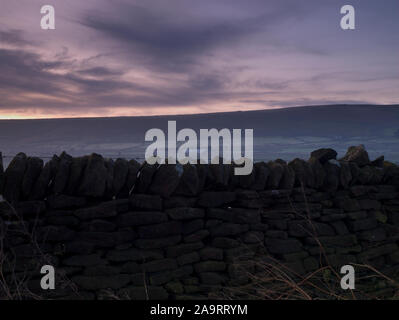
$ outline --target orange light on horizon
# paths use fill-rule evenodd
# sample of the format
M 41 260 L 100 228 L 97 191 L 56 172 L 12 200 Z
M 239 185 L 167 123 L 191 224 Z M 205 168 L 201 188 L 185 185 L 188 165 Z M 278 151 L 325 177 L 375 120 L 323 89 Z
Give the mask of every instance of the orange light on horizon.
M 247 107 L 243 108 L 227 107 L 217 108 L 189 107 L 153 108 L 133 109 L 127 107 L 107 109 L 102 109 L 100 113 L 97 109 L 96 112 L 77 112 L 63 113 L 61 112 L 56 114 L 46 113 L 44 109 L 41 113 L 38 109 L 33 113 L 26 112 L 22 113 L 9 112 L 5 113 L 0 113 L 0 120 L 18 120 L 41 119 L 53 119 L 76 118 L 87 118 L 110 117 L 123 117 L 146 116 L 160 116 L 185 115 L 231 112 L 260 110 L 281 108 L 279 107 L 270 107 L 260 106 L 258 107 Z

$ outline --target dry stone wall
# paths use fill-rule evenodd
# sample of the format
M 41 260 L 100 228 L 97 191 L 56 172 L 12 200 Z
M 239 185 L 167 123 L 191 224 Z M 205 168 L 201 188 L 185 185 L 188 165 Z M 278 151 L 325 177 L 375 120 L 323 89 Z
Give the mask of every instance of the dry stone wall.
M 338 268 L 346 263 L 367 264 L 394 277 L 399 271 L 399 167 L 380 158 L 370 161 L 363 146 L 350 148 L 343 159 L 336 161 L 337 153 L 331 149 L 315 150 L 308 161 L 296 159 L 288 163 L 282 160 L 256 163 L 250 176 L 233 176 L 233 165 L 149 165 L 123 159 L 111 160 L 97 154 L 74 158 L 64 152 L 44 164 L 41 159 L 20 153 L 14 158 L 5 171 L 0 164 L 0 193 L 6 201 L 0 202 L 1 271 L 12 292 L 14 284 L 23 277 L 27 296 L 36 295 L 53 298 L 67 298 L 98 299 L 112 297 L 135 299 L 170 299 L 226 297 L 228 289 L 247 285 L 253 281 L 252 275 L 259 271 L 254 261 L 277 261 L 298 276 L 306 275 L 327 264 Z M 40 267 L 45 264 L 53 265 L 56 271 L 56 290 L 44 291 L 40 288 Z M 3 286 L 0 296 L 10 294 Z

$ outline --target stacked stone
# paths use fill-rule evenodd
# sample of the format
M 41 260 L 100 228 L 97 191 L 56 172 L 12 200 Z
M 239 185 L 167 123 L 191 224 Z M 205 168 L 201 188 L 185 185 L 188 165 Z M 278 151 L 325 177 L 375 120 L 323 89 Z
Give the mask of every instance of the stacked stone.
M 255 263 L 271 257 L 284 265 L 296 275 L 305 275 L 327 264 L 337 267 L 351 263 L 369 264 L 381 271 L 393 274 L 399 270 L 399 174 L 397 166 L 379 159 L 371 162 L 363 146 L 349 148 L 344 158 L 336 160 L 337 153 L 331 149 L 315 150 L 308 161 L 296 159 L 288 163 L 282 160 L 256 163 L 250 176 L 233 176 L 233 165 L 148 165 L 122 159 L 114 161 L 95 154 L 86 157 L 74 158 L 64 153 L 45 164 L 39 159 L 21 153 L 16 156 L 5 171 L 2 193 L 8 202 L 0 203 L 1 230 L 7 259 L 2 271 L 9 278 L 28 275 L 30 291 L 57 298 L 105 299 L 114 297 L 136 299 L 174 299 L 219 297 L 224 289 L 249 283 L 254 273 L 259 271 Z M 40 267 L 45 264 L 54 265 L 57 275 L 57 289 L 45 293 L 40 288 Z

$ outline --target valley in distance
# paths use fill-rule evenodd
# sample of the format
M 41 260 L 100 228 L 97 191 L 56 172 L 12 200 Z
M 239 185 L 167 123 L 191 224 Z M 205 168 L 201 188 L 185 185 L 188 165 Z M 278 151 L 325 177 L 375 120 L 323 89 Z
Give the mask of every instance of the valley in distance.
M 96 118 L 48 119 L 32 120 L 0 120 L 0 147 L 5 168 L 18 152 L 23 152 L 30 156 L 38 156 L 46 161 L 54 155 L 65 151 L 73 156 L 81 156 L 95 152 L 109 158 L 133 158 L 143 162 L 145 149 L 151 143 L 144 141 L 145 132 L 152 128 L 159 128 L 167 132 L 167 121 L 177 121 L 177 129 L 190 128 L 197 132 L 201 129 L 254 129 L 254 161 L 267 161 L 279 158 L 288 161 L 297 158 L 308 159 L 311 151 L 321 148 L 334 148 L 338 153 L 338 158 L 342 157 L 349 146 L 364 144 L 372 160 L 383 154 L 386 160 L 399 164 L 399 105 L 324 105 L 251 111 L 184 115 Z

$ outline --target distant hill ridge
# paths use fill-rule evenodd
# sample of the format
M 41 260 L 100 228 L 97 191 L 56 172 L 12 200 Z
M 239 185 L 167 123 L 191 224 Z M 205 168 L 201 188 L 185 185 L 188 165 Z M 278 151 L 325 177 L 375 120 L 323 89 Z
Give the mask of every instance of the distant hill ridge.
M 177 121 L 177 129 L 190 128 L 195 130 L 215 128 L 219 129 L 228 128 L 254 129 L 255 157 L 259 160 L 268 160 L 276 156 L 286 159 L 305 156 L 312 150 L 322 147 L 332 147 L 342 154 L 350 145 L 365 144 L 371 155 L 376 157 L 381 154 L 385 154 L 388 160 L 399 162 L 399 105 L 325 105 L 323 106 L 310 106 L 252 111 L 243 111 L 205 114 L 96 118 L 47 119 L 33 120 L 0 120 L 0 149 L 6 157 L 13 156 L 22 150 L 32 155 L 51 157 L 54 153 L 59 154 L 64 150 L 73 155 L 87 154 L 95 152 L 111 157 L 143 157 L 145 146 L 144 136 L 146 131 L 152 128 L 160 128 L 166 132 L 168 119 Z

